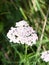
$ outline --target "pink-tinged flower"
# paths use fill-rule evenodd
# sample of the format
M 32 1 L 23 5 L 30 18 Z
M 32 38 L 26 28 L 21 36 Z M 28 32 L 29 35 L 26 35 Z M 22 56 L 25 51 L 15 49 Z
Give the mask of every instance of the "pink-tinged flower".
M 49 50 L 47 51 L 42 52 L 41 59 L 46 62 L 49 62 Z
M 24 27 L 29 26 L 29 24 L 25 21 L 23 20 L 15 23 L 17 24 L 14 26 L 19 27 L 21 27 L 19 26 Z
M 35 30 L 33 30 L 33 28 L 29 26 L 29 25 L 26 21 L 22 20 L 23 21 L 17 22 L 15 27 L 11 27 L 11 28 L 7 34 L 7 36 L 10 40 L 10 42 L 16 43 L 20 43 L 24 44 L 24 43 L 31 46 L 34 44 L 36 44 L 36 40 L 38 40 L 38 37 L 36 33 L 35 34 Z

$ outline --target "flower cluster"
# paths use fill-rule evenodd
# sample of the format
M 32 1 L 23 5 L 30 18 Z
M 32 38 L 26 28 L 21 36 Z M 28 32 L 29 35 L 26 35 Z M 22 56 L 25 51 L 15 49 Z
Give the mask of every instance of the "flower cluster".
M 41 59 L 43 59 L 43 61 L 48 62 L 49 62 L 49 50 L 47 51 L 42 52 Z
M 23 21 L 16 22 L 16 23 L 15 27 L 10 27 L 12 28 L 8 31 L 7 36 L 10 40 L 10 42 L 16 43 L 20 43 L 24 44 L 24 43 L 31 46 L 34 44 L 36 44 L 36 40 L 38 40 L 38 37 L 35 31 L 34 29 L 33 31 L 33 28 L 29 26 L 29 25 L 26 21 L 22 20 Z

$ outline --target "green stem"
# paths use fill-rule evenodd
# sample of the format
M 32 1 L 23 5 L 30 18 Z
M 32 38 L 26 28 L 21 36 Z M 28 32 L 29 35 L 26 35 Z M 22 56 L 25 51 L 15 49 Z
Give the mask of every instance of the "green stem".
M 19 9 L 23 16 L 25 20 L 27 20 L 27 16 L 25 14 L 23 9 L 21 8 L 23 7 L 19 7 Z

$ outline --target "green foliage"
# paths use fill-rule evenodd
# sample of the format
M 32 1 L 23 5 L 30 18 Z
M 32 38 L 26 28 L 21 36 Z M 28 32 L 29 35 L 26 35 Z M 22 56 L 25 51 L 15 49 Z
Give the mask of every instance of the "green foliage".
M 41 60 L 40 57 L 40 53 L 44 50 L 49 50 L 49 10 L 48 12 L 49 6 L 49 0 L 1 0 L 0 3 L 0 61 L 1 63 L 0 64 L 3 65 L 49 65 L 49 63 L 47 63 Z M 36 30 L 38 35 L 39 39 L 37 42 L 37 44 L 31 47 L 29 45 L 29 47 L 26 45 L 18 44 L 10 43 L 6 35 L 11 26 L 14 26 L 16 22 L 21 21 L 19 20 L 23 20 L 23 19 L 27 21 L 29 24 L 31 26 Z M 45 24 L 46 27 L 44 29 L 43 38 L 42 39 L 42 43 L 40 40 L 41 36 L 42 36 L 42 32 L 45 21 L 46 21 L 46 26 Z M 40 45 L 41 43 L 41 48 L 40 49 L 38 53 L 38 48 Z

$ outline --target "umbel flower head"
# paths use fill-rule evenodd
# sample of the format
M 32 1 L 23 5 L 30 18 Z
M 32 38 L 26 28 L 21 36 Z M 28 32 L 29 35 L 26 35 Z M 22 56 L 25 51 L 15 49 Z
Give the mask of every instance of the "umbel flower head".
M 41 59 L 46 62 L 49 62 L 49 50 L 47 51 L 42 52 Z
M 12 28 L 8 31 L 7 36 L 9 38 L 10 42 L 17 43 L 19 43 L 24 44 L 24 43 L 31 46 L 34 44 L 36 44 L 36 40 L 38 40 L 38 37 L 35 31 L 34 29 L 33 31 L 33 28 L 29 26 L 29 25 L 26 21 L 22 20 L 23 21 L 16 22 L 16 23 L 15 27 L 10 27 Z

